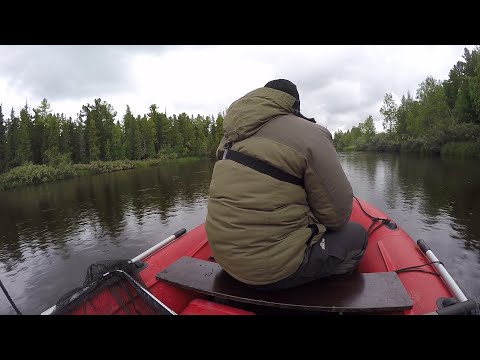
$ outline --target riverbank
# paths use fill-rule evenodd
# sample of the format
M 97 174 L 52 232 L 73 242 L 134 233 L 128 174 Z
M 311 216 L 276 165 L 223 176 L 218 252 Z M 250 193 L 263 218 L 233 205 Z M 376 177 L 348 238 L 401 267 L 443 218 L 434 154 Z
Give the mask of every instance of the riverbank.
M 382 141 L 384 142 L 373 141 L 372 143 L 356 145 L 351 145 L 343 147 L 336 146 L 337 151 L 346 152 L 365 151 L 381 153 L 414 153 L 422 155 L 435 155 L 462 158 L 480 158 L 480 142 L 449 142 L 442 145 L 428 143 L 420 140 L 416 141 L 410 141 L 412 140 L 401 143 L 393 141 Z
M 126 170 L 145 167 L 157 166 L 168 163 L 179 162 L 187 162 L 201 159 L 201 157 L 192 157 L 176 158 L 175 154 L 163 155 L 156 159 L 135 160 L 97 161 L 85 164 L 74 164 L 62 163 L 56 166 L 48 165 L 35 165 L 31 164 L 20 166 L 0 175 L 0 191 L 25 186 L 38 184 L 52 181 L 61 180 L 82 176 L 118 171 Z

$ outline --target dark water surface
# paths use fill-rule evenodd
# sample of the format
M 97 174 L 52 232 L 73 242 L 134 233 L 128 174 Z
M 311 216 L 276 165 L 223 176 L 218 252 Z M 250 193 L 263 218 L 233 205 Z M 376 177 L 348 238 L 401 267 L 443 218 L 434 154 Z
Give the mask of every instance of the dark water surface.
M 61 295 L 82 283 L 88 266 L 96 261 L 108 259 L 132 258 L 183 227 L 190 230 L 205 220 L 208 189 L 214 163 L 209 160 L 192 162 L 92 176 L 0 192 L 0 278 L 21 311 L 27 314 L 39 314 L 55 303 Z M 382 210 L 408 232 L 414 240 L 424 238 L 468 297 L 480 298 L 480 162 L 471 160 L 451 160 L 394 155 L 350 153 L 339 155 L 344 169 L 351 182 L 356 196 L 368 201 Z M 0 292 L 0 314 L 15 314 L 4 295 Z
M 0 277 L 18 308 L 25 314 L 39 314 L 55 303 L 61 295 L 83 283 L 87 267 L 97 261 L 107 259 L 131 259 L 183 227 L 190 230 L 205 220 L 208 188 L 214 163 L 208 161 L 197 161 L 180 164 L 170 164 L 159 167 L 145 168 L 78 178 L 8 191 L 0 192 Z M 15 314 L 2 291 L 0 297 L 0 314 Z

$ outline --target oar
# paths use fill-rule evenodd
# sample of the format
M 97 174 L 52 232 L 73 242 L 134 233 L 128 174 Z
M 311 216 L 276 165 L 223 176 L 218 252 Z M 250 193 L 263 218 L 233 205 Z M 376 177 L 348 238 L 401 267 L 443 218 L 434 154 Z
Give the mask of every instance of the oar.
M 448 272 L 444 266 L 435 255 L 429 246 L 423 239 L 418 239 L 417 244 L 422 251 L 434 265 L 451 291 L 459 302 L 459 303 L 454 304 L 424 315 L 461 315 L 470 314 L 475 310 L 479 309 L 479 305 L 476 301 L 467 299 L 467 298 L 455 281 Z
M 169 243 L 174 240 L 180 237 L 186 233 L 186 229 L 182 228 L 170 236 L 163 240 L 158 243 L 142 253 L 130 260 L 131 263 L 142 260 L 143 259 Z M 41 315 L 49 315 L 55 310 L 56 306 L 55 305 L 41 313 Z M 154 296 L 147 291 L 148 295 Z M 159 299 L 154 298 L 158 303 Z
M 423 239 L 418 239 L 417 244 L 424 254 L 428 257 L 430 261 L 434 263 L 434 265 L 456 298 L 459 302 L 463 302 L 468 300 L 467 298 L 455 281 L 450 275 L 444 266 L 434 254 L 430 247 L 426 243 Z
M 182 229 L 176 232 L 159 243 L 135 257 L 131 260 L 131 262 L 135 262 L 143 259 L 157 250 L 165 245 L 178 238 L 186 233 L 186 229 L 182 227 Z

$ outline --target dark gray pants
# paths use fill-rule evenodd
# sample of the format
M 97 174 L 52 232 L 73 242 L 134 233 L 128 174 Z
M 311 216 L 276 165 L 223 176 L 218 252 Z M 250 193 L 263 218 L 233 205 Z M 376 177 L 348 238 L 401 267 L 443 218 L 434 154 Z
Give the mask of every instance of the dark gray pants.
M 308 247 L 305 253 L 304 260 L 296 272 L 288 277 L 275 283 L 257 286 L 250 286 L 257 289 L 266 291 L 287 289 L 301 285 L 317 279 L 336 274 L 343 274 L 353 272 L 363 256 L 367 246 L 367 232 L 359 223 L 350 222 L 339 231 L 327 231 L 319 241 Z

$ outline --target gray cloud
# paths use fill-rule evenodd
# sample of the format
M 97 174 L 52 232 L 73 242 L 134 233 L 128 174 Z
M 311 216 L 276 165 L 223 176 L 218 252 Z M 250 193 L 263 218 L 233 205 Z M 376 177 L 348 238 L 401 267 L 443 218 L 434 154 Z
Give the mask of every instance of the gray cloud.
M 372 115 L 378 125 L 381 121 L 379 111 L 385 92 L 392 92 L 397 99 L 409 91 L 414 96 L 420 82 L 430 75 L 438 79 L 446 79 L 450 68 L 461 59 L 464 46 L 243 46 L 197 46 L 185 45 L 177 46 L 117 45 L 97 46 L 0 46 L 0 95 L 2 82 L 7 84 L 2 95 L 17 107 L 22 105 L 24 96 L 35 102 L 44 97 L 60 105 L 69 103 L 70 108 L 78 101 L 78 110 L 84 101 L 91 101 L 95 96 L 107 100 L 114 99 L 116 111 L 123 112 L 127 103 L 146 113 L 150 104 L 154 102 L 161 107 L 167 107 L 170 112 L 208 115 L 217 113 L 226 109 L 225 99 L 234 101 L 236 97 L 272 79 L 265 77 L 286 78 L 297 84 L 301 99 L 302 113 L 328 125 L 329 129 L 348 129 Z M 134 62 L 138 55 L 145 55 L 146 59 Z
M 275 63 L 277 76 L 289 79 L 296 83 L 301 97 L 302 111 L 307 116 L 314 116 L 336 126 L 343 127 L 343 123 L 351 123 L 364 115 L 365 109 L 369 108 L 383 98 L 385 90 L 385 79 L 392 76 L 384 65 L 383 51 L 377 51 L 365 46 L 340 47 L 336 46 L 315 47 L 316 53 L 309 56 L 307 48 L 299 48 L 298 52 L 292 51 L 281 56 Z M 271 52 L 266 52 L 260 56 L 264 61 L 272 60 Z M 407 79 L 406 84 L 411 85 Z
M 299 47 L 297 51 L 286 51 L 280 56 L 273 51 L 265 52 L 259 56 L 266 61 L 276 57 L 276 76 L 290 79 L 296 83 L 301 97 L 302 109 L 306 116 L 315 116 L 332 127 L 346 129 L 363 121 L 368 115 L 372 115 L 377 123 L 381 121 L 379 110 L 386 92 L 391 92 L 399 98 L 409 91 L 414 96 L 420 82 L 430 75 L 442 80 L 448 78 L 448 70 L 461 58 L 464 46 L 435 46 L 431 47 L 421 46 L 350 46 L 346 47 L 324 46 L 308 49 Z M 431 54 L 438 54 L 437 59 Z
M 159 55 L 175 48 L 176 47 L 135 45 L 125 46 L 104 46 L 100 45 L 84 46 L 4 46 L 0 47 L 0 76 L 6 80 L 9 87 L 14 91 L 25 91 L 35 98 L 45 98 L 58 100 L 98 96 L 98 94 L 120 94 L 133 87 L 134 81 L 129 70 L 129 62 L 134 54 L 152 54 Z

